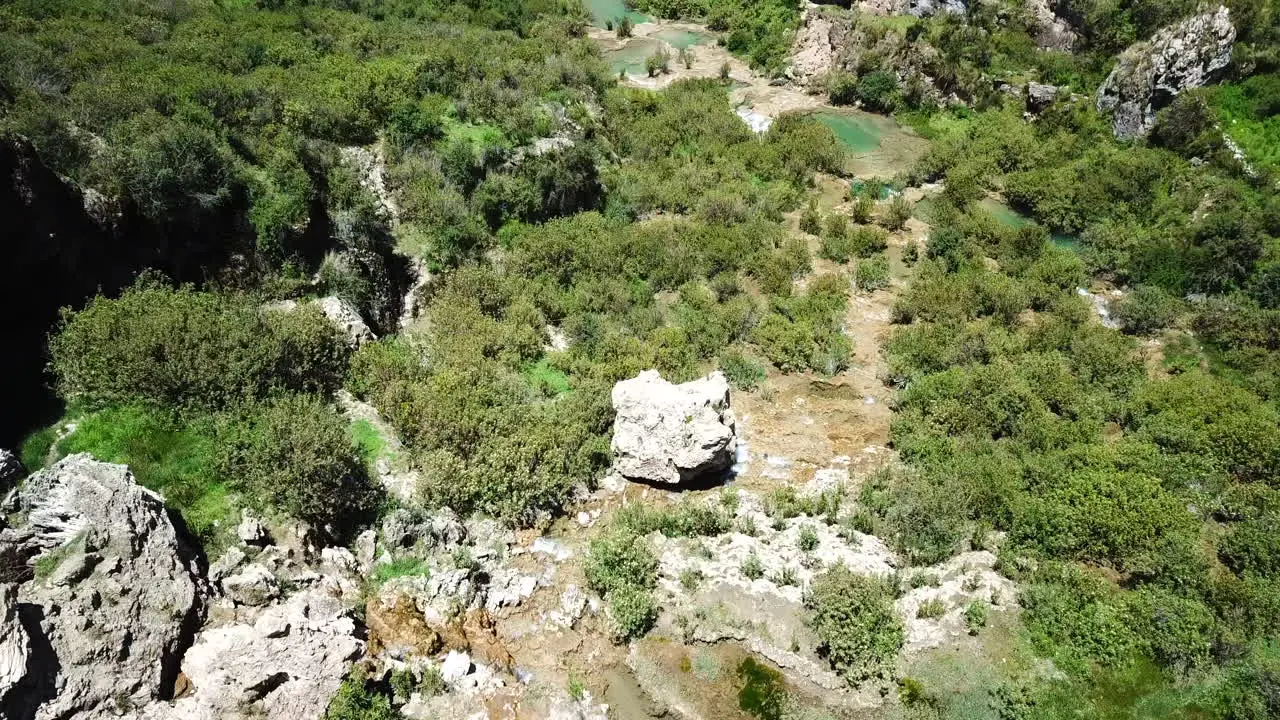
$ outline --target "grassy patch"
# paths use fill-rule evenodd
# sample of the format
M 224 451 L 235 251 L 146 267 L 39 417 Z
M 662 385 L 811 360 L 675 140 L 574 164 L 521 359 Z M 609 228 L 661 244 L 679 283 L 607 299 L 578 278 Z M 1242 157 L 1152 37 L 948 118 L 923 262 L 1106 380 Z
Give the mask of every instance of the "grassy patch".
M 24 439 L 20 447 L 19 453 L 21 461 L 28 472 L 35 472 L 42 469 L 56 440 L 57 433 L 55 425 L 33 432 Z
M 82 544 L 83 538 L 83 532 L 66 543 L 47 552 L 37 559 L 34 566 L 34 576 L 39 582 L 48 579 L 67 556 L 68 557 L 76 546 Z
M 365 465 L 372 470 L 378 459 L 391 456 L 388 450 L 388 442 L 371 422 L 362 419 L 352 423 L 350 427 L 352 439 L 358 450 L 360 456 Z
M 431 571 L 425 560 L 413 557 L 401 557 L 390 562 L 377 565 L 374 569 L 373 578 L 375 583 L 379 585 L 400 577 L 428 577 Z
M 560 395 L 569 391 L 571 387 L 568 375 L 553 365 L 548 358 L 543 358 L 539 362 L 526 366 L 522 373 L 527 382 L 536 389 L 548 396 Z
M 188 527 L 207 547 L 232 526 L 236 517 L 234 503 L 228 488 L 215 471 L 215 445 L 212 428 L 208 421 L 200 419 L 180 427 L 162 413 L 136 406 L 125 406 L 101 411 L 84 417 L 73 434 L 58 443 L 58 456 L 86 452 L 103 461 L 128 465 L 140 484 L 163 495 L 170 506 L 180 511 Z

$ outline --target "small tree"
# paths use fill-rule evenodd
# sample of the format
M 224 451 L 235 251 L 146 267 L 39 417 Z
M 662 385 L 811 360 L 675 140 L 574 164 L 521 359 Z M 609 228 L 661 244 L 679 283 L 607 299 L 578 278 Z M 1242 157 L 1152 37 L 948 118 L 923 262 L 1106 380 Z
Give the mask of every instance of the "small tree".
M 686 70 L 692 69 L 695 60 L 693 52 L 687 48 L 682 48 L 679 52 L 679 60 Z
M 633 30 L 633 23 L 630 18 L 624 15 L 616 20 L 614 24 L 617 39 L 622 39 L 631 38 Z
M 645 64 L 647 73 L 649 77 L 653 77 L 660 72 L 666 75 L 670 70 L 670 54 L 664 49 L 661 48 L 646 58 Z
M 887 583 L 877 578 L 856 574 L 843 565 L 838 566 L 814 578 L 804 602 L 811 614 L 808 622 L 820 640 L 819 649 L 850 685 L 886 673 L 903 642 L 904 636 L 902 625 L 894 609 L 891 590 Z
M 894 197 L 889 206 L 888 211 L 883 221 L 884 226 L 891 231 L 897 231 L 902 229 L 911 216 L 911 206 L 901 194 Z
M 719 77 L 721 81 L 729 81 L 731 77 L 731 66 L 729 62 L 725 60 L 720 67 L 719 72 Z
M 338 536 L 360 522 L 376 506 L 378 495 L 359 461 L 346 421 L 330 406 L 314 396 L 291 395 L 223 414 L 219 421 L 217 465 L 221 475 L 231 479 L 238 489 L 260 505 L 321 526 L 329 526 Z

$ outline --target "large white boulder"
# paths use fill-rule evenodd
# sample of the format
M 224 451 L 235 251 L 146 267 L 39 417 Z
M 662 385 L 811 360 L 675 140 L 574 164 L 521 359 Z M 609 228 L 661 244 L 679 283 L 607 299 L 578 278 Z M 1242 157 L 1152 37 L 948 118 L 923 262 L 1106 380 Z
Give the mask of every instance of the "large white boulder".
M 241 623 L 203 630 L 182 660 L 182 668 L 192 691 L 171 703 L 151 703 L 129 716 L 129 720 L 320 720 L 351 665 L 365 652 L 356 626 L 340 599 L 318 590 L 304 590 L 263 611 L 254 624 Z
M 1148 41 L 1135 44 L 1122 53 L 1117 64 L 1099 90 L 1097 101 L 1098 111 L 1113 114 L 1113 132 L 1118 139 L 1131 139 L 1147 135 L 1155 125 L 1157 111 L 1171 103 L 1177 94 L 1205 85 L 1230 63 L 1236 33 L 1227 7 L 1219 6 L 1160 30 Z
M 21 637 L 7 638 L 0 653 L 8 664 L 3 682 L 10 685 L 7 710 L 16 716 L 37 718 L 106 717 L 123 705 L 137 705 L 168 697 L 174 690 L 179 661 L 199 620 L 205 590 L 192 549 L 173 524 L 160 496 L 137 484 L 126 466 L 99 462 L 86 454 L 76 454 L 30 477 L 18 492 L 17 505 L 26 512 L 26 524 L 0 532 L 0 545 L 21 548 L 15 555 L 41 559 L 36 574 L 17 588 L 17 604 L 31 655 L 25 668 L 15 667 Z M 12 632 L 13 616 L 6 608 L 4 622 Z
M 612 445 L 615 472 L 629 479 L 668 484 L 686 483 L 725 472 L 733 464 L 736 448 L 735 421 L 730 405 L 729 385 L 721 372 L 715 372 L 704 378 L 678 385 L 665 381 L 656 370 L 647 370 L 632 379 L 617 383 L 612 392 L 612 403 L 616 412 Z

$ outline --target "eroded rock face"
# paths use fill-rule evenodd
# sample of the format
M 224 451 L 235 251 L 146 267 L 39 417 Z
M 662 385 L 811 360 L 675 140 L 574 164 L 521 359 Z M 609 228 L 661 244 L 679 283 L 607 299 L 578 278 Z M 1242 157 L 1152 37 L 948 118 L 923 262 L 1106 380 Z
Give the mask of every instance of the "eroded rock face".
M 26 525 L 0 532 L 0 544 L 13 543 L 23 548 L 19 555 L 41 560 L 42 571 L 17 588 L 17 613 L 30 637 L 31 656 L 20 681 L 7 674 L 7 682 L 17 682 L 6 697 L 9 718 L 95 717 L 172 694 L 179 671 L 178 663 L 200 621 L 204 590 L 191 549 L 172 523 L 160 497 L 137 484 L 126 466 L 98 462 L 88 455 L 78 453 L 30 477 L 19 493 L 17 504 L 27 515 Z M 8 657 L 13 649 L 7 631 L 1 656 Z M 8 624 L 12 603 L 3 612 Z
M 378 339 L 353 305 L 337 297 L 331 296 L 311 301 L 347 338 L 351 345 L 357 346 Z M 281 312 L 291 312 L 299 308 L 299 303 L 291 299 L 267 304 L 265 309 Z
M 4 449 L 0 449 L 0 492 L 4 491 L 16 484 L 17 482 L 25 473 L 23 466 L 16 456 L 11 452 Z
M 1066 20 L 1055 13 L 1050 0 L 1026 0 L 1025 8 L 1031 22 L 1030 26 L 1038 46 L 1046 50 L 1071 51 L 1077 39 L 1077 35 Z
M 0 701 L 3 701 L 7 693 L 25 677 L 30 650 L 30 640 L 18 615 L 16 587 L 5 585 L 0 587 Z
M 1171 103 L 1178 94 L 1207 84 L 1230 63 L 1236 31 L 1231 22 L 1229 10 L 1223 5 L 1213 10 L 1199 14 L 1159 31 L 1148 41 L 1135 44 L 1122 53 L 1116 66 L 1100 89 L 1097 99 L 1097 110 L 1113 114 L 1113 132 L 1117 138 L 1127 140 L 1147 135 L 1154 127 L 1157 111 Z
M 318 590 L 306 590 L 264 611 L 253 624 L 240 623 L 204 631 L 183 658 L 183 672 L 193 691 L 171 703 L 153 703 L 136 712 L 132 717 L 139 720 L 320 720 L 352 663 L 364 652 L 364 642 L 357 637 L 357 627 L 340 599 Z
M 656 370 L 647 370 L 635 378 L 617 383 L 612 392 L 612 403 L 616 412 L 612 445 L 615 471 L 629 479 L 668 484 L 686 483 L 725 472 L 732 464 L 736 448 L 735 421 L 730 405 L 728 384 L 722 373 L 716 372 L 704 378 L 679 385 L 664 380 Z

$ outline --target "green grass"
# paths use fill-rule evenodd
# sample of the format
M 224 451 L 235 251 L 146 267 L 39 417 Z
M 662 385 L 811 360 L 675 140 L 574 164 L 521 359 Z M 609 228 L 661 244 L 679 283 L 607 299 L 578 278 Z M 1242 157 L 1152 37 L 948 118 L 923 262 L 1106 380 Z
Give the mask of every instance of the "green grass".
M 50 452 L 56 440 L 57 434 L 56 425 L 33 432 L 22 441 L 19 452 L 21 462 L 28 472 L 35 472 L 43 468 Z
M 374 568 L 373 579 L 375 584 L 380 585 L 396 578 L 405 577 L 429 577 L 430 569 L 425 560 L 413 557 L 403 557 L 387 563 L 379 564 Z
M 547 358 L 543 358 L 538 363 L 527 366 L 523 371 L 523 375 L 530 385 L 549 396 L 559 395 L 567 392 L 572 388 L 568 377 L 564 372 L 553 366 Z
M 75 546 L 83 542 L 83 532 L 66 543 L 45 553 L 36 560 L 34 567 L 34 575 L 37 580 L 42 581 L 50 577 L 60 564 L 72 551 Z
M 352 439 L 357 447 L 361 458 L 366 466 L 372 471 L 378 459 L 393 456 L 388 451 L 388 442 L 374 426 L 367 420 L 362 419 L 352 423 L 350 427 Z
M 1274 114 L 1272 108 L 1279 104 L 1275 98 L 1280 86 L 1280 74 L 1254 76 L 1241 83 L 1229 83 L 1206 91 L 1210 103 L 1218 113 L 1224 130 L 1241 148 L 1250 162 L 1258 166 L 1273 169 L 1280 168 L 1280 115 Z
M 237 509 L 227 486 L 214 470 L 216 448 L 210 421 L 199 418 L 180 427 L 165 415 L 142 407 L 128 406 L 104 410 L 86 416 L 79 421 L 75 432 L 58 443 L 58 457 L 84 451 L 103 461 L 128 465 L 140 484 L 163 495 L 168 505 L 180 511 L 188 527 L 208 549 L 223 540 L 235 522 Z

